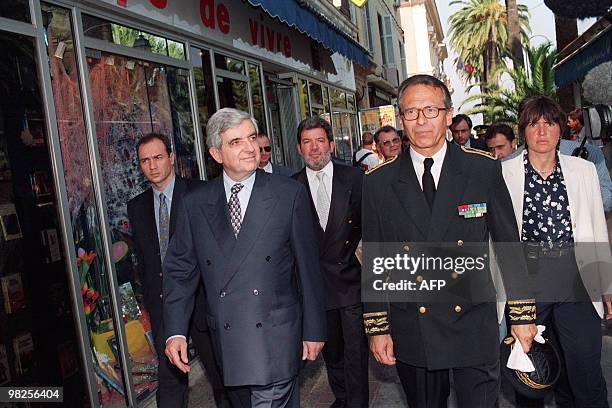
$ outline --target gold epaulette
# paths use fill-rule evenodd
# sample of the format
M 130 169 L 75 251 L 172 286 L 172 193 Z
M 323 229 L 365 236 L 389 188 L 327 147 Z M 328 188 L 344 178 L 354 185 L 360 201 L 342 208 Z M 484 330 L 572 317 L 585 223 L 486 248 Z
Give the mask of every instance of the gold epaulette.
M 535 299 L 528 299 L 524 300 L 518 300 L 508 301 L 508 313 L 511 324 L 522 324 L 535 323 L 536 317 L 536 310 Z
M 496 160 L 496 157 L 490 153 L 477 149 L 469 147 L 461 146 L 461 148 L 464 152 L 469 153 L 481 155 L 481 156 L 486 157 L 493 160 Z
M 367 335 L 375 335 L 390 334 L 389 326 L 388 315 L 386 311 L 381 312 L 363 313 L 365 331 Z
M 386 165 L 394 162 L 399 156 L 396 156 L 384 162 L 379 164 L 375 167 L 366 171 L 365 173 L 366 175 L 371 173 L 375 171 L 380 168 L 384 167 Z

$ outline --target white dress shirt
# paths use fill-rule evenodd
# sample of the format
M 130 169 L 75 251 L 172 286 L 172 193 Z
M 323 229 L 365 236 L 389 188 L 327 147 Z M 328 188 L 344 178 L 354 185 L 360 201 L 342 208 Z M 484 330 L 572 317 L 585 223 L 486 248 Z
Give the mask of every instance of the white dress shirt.
M 440 150 L 431 157 L 434 161 L 432 166 L 431 171 L 435 184 L 436 188 L 437 188 L 442 168 L 443 161 L 447 150 L 447 143 L 445 142 Z M 415 172 L 419 183 L 422 190 L 422 179 L 424 172 L 424 161 L 427 157 L 420 154 L 410 148 L 410 154 Z
M 254 172 L 246 179 L 242 181 L 235 181 L 230 178 L 224 170 L 223 175 L 223 180 L 227 203 L 231 196 L 231 189 L 234 184 L 239 183 L 243 184 L 243 187 L 238 194 L 238 199 L 240 203 L 241 215 L 241 222 L 243 221 L 253 188 L 256 176 L 256 172 Z
M 270 161 L 268 161 L 268 163 L 261 169 L 268 173 L 273 173 L 273 167 Z
M 312 198 L 316 208 L 316 197 L 319 185 L 319 181 L 317 177 L 317 173 L 322 172 L 326 174 L 323 179 L 325 184 L 327 195 L 328 193 L 330 204 L 331 202 L 332 193 L 333 169 L 333 164 L 331 159 L 324 168 L 320 171 L 316 171 L 306 167 L 306 173 Z

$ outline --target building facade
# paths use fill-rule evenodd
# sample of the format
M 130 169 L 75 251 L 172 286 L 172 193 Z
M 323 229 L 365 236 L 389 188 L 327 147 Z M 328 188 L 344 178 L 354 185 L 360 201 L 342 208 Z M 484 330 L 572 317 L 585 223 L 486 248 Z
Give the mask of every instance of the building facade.
M 408 76 L 419 74 L 427 74 L 435 76 L 450 85 L 443 68 L 443 61 L 449 56 L 444 41 L 444 35 L 435 0 L 401 0 L 398 9 L 404 34 L 404 53 L 406 57 L 406 67 Z
M 141 301 L 142 291 L 126 208 L 127 201 L 147 188 L 136 158 L 135 144 L 142 135 L 153 131 L 168 134 L 176 155 L 176 171 L 181 177 L 207 179 L 218 176 L 221 170 L 206 151 L 205 128 L 208 118 L 221 107 L 232 107 L 249 112 L 256 118 L 261 132 L 269 134 L 273 148 L 273 162 L 297 169 L 303 165 L 297 153 L 296 127 L 301 119 L 312 114 L 326 117 L 334 128 L 336 157 L 349 162 L 358 141 L 355 66 L 368 66 L 367 53 L 350 34 L 357 31 L 349 16 L 341 26 L 338 18 L 323 19 L 313 2 L 248 0 L 18 0 L 0 3 L 0 43 L 5 55 L 0 61 L 0 279 L 3 307 L 0 311 L 0 386 L 58 385 L 64 388 L 64 401 L 72 406 L 142 406 L 156 394 L 156 365 L 147 312 Z

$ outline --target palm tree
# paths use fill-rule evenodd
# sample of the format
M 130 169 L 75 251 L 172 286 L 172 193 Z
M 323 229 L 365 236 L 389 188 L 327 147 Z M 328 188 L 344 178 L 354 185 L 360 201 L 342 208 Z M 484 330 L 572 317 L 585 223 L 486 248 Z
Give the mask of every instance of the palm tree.
M 528 63 L 528 67 L 519 67 L 512 69 L 505 67 L 499 67 L 495 75 L 507 74 L 514 85 L 509 88 L 496 85 L 490 87 L 488 93 L 482 93 L 468 97 L 463 104 L 478 100 L 482 101 L 466 112 L 468 114 L 474 114 L 483 113 L 491 123 L 505 123 L 512 125 L 518 122 L 519 111 L 518 107 L 520 102 L 527 97 L 537 95 L 546 95 L 553 98 L 557 98 L 557 90 L 554 83 L 554 72 L 553 68 L 556 52 L 551 43 L 547 42 L 536 47 L 527 46 L 526 51 Z M 474 84 L 473 87 L 481 84 Z
M 515 67 L 523 66 L 523 51 L 520 39 L 520 32 L 517 2 L 516 0 L 506 0 L 508 36 L 510 51 Z
M 460 74 L 470 82 L 480 82 L 484 84 L 496 84 L 495 74 L 497 66 L 505 66 L 502 58 L 507 55 L 508 43 L 508 19 L 506 7 L 497 0 L 454 0 L 449 5 L 463 5 L 461 9 L 449 17 L 449 30 L 450 44 L 457 54 L 456 63 L 461 63 L 472 68 L 464 70 Z M 520 36 L 523 44 L 527 44 L 530 30 L 528 8 L 520 3 L 517 7 Z

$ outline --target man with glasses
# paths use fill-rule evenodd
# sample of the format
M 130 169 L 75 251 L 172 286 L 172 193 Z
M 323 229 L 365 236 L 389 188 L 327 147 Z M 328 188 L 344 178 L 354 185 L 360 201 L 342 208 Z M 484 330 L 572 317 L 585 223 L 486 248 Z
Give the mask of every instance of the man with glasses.
M 374 139 L 379 151 L 383 156 L 385 162 L 397 156 L 401 153 L 401 149 L 402 145 L 401 140 L 395 128 L 389 125 L 387 125 L 378 129 L 374 135 Z
M 277 174 L 289 177 L 293 175 L 293 171 L 286 167 L 281 165 L 273 165 L 270 160 L 272 148 L 271 147 L 269 137 L 265 134 L 261 133 L 257 135 L 257 140 L 259 147 L 260 153 L 260 157 L 259 168 L 267 172 L 268 173 Z
M 518 231 L 510 198 L 502 176 L 500 163 L 487 153 L 447 143 L 445 136 L 452 119 L 451 96 L 445 84 L 433 76 L 416 75 L 404 81 L 399 89 L 398 100 L 402 129 L 411 142 L 408 152 L 369 171 L 364 177 L 362 207 L 365 263 L 381 254 L 368 254 L 368 249 L 380 243 L 385 243 L 384 249 L 396 242 L 401 251 L 397 256 L 426 254 L 438 258 L 463 256 L 466 249 L 474 248 L 488 257 L 487 250 L 490 238 L 495 243 L 515 243 L 511 245 L 495 245 L 495 251 L 511 305 L 512 334 L 528 351 L 535 332 L 535 303 L 531 294 L 516 290 L 527 276 L 527 268 L 519 244 Z M 496 308 L 495 291 L 487 261 L 482 268 L 467 272 L 451 267 L 436 271 L 420 269 L 418 275 L 402 274 L 399 278 L 421 283 L 433 276 L 443 280 L 446 286 L 438 290 L 414 292 L 401 292 L 399 299 L 389 292 L 379 292 L 377 297 L 364 304 L 364 324 L 370 339 L 370 348 L 376 360 L 384 365 L 395 365 L 410 407 L 446 407 L 450 390 L 449 373 L 452 369 L 458 407 L 495 407 L 499 392 L 498 312 Z M 371 264 L 364 263 L 364 274 L 375 272 Z M 395 271 L 386 277 L 396 283 L 399 273 Z M 472 205 L 472 212 L 463 212 L 465 205 Z M 385 257 L 397 254 L 384 253 Z

